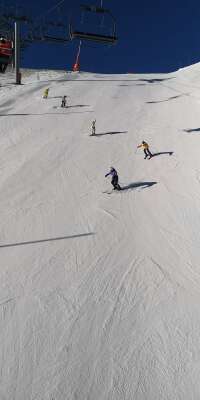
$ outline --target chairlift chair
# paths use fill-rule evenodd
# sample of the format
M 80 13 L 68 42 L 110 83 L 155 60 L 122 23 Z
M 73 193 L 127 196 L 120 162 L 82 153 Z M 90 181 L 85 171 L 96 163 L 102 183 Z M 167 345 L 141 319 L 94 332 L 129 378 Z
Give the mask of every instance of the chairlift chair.
M 69 27 L 69 33 L 71 40 L 75 39 L 84 40 L 94 41 L 99 43 L 108 44 L 114 44 L 117 42 L 116 31 L 116 25 L 115 20 L 112 14 L 109 10 L 102 7 L 98 7 L 91 5 L 81 5 L 81 9 L 83 13 L 90 12 L 96 14 L 100 14 L 103 16 L 108 16 L 111 22 L 111 34 L 103 34 L 96 32 L 91 32 L 79 30 L 75 29 L 74 24 L 75 23 L 70 22 Z

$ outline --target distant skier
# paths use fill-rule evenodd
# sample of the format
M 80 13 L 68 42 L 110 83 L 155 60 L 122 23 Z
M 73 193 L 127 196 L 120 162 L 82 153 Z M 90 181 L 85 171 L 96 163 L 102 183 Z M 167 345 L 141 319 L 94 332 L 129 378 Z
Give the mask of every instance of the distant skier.
M 106 177 L 110 175 L 112 176 L 111 182 L 112 186 L 113 184 L 114 190 L 121 190 L 121 188 L 119 184 L 118 183 L 118 176 L 117 172 L 114 167 L 111 167 L 110 170 L 105 176 Z
M 43 98 L 46 99 L 48 98 L 49 90 L 49 88 L 45 89 L 45 90 L 43 94 Z
M 65 94 L 62 98 L 61 108 L 62 107 L 66 107 L 66 100 L 67 96 Z
M 91 136 L 95 135 L 96 133 L 96 119 L 92 121 L 91 129 L 92 131 Z
M 147 143 L 144 141 L 143 140 L 141 144 L 136 147 L 138 148 L 142 148 L 144 152 L 145 156 L 144 159 L 146 159 L 149 155 L 149 159 L 153 156 L 149 149 L 149 147 L 148 143 Z

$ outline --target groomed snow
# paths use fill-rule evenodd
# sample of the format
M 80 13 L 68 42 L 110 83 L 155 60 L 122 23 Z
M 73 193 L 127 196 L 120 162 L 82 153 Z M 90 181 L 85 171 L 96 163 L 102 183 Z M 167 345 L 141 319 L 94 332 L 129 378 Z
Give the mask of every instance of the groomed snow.
M 107 75 L 84 73 L 79 74 L 54 71 L 22 71 L 22 86 L 14 86 L 12 73 L 1 76 L 0 95 L 0 340 L 0 400 L 200 400 L 200 79 L 200 63 L 171 74 L 141 75 Z M 111 188 L 110 179 L 104 177 L 112 165 L 118 170 L 120 184 L 125 190 L 108 194 Z M 155 155 L 151 160 L 144 160 L 143 151 L 136 146 L 146 139 Z M 68 109 L 60 109 L 61 95 L 68 95 Z M 96 118 L 96 137 L 91 137 L 91 121 Z M 41 99 L 45 87 L 50 87 L 48 100 Z

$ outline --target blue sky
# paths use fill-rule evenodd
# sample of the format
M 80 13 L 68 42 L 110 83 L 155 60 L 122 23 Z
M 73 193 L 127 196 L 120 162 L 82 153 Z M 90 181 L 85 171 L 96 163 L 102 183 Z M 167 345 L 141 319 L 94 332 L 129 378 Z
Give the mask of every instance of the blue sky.
M 142 0 L 138 1 L 130 0 L 121 1 L 117 0 L 104 0 L 103 5 L 111 10 L 116 19 L 117 27 L 118 43 L 114 46 L 105 46 L 83 42 L 80 61 L 81 61 L 81 70 L 106 73 L 120 73 L 133 72 L 137 73 L 166 72 L 173 71 L 181 67 L 200 61 L 200 2 L 195 0 L 170 0 L 166 1 L 160 0 Z M 74 61 L 79 41 L 75 40 L 66 45 L 33 44 L 25 51 L 22 64 L 27 67 L 66 69 L 70 69 Z M 30 1 L 22 0 L 18 2 L 26 12 L 35 17 L 46 12 L 58 2 L 54 0 Z M 78 23 L 80 21 L 79 8 L 80 3 L 93 4 L 99 4 L 98 0 L 79 0 L 65 0 L 65 7 L 61 11 L 62 15 L 66 15 L 66 26 L 71 14 Z M 48 19 L 59 18 L 59 13 L 47 13 Z M 101 29 L 97 21 L 96 30 Z

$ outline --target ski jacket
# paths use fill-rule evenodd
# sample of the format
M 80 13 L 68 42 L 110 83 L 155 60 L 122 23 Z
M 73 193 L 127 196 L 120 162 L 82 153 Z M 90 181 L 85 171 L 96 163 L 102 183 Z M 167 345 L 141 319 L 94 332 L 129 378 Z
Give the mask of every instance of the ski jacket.
M 113 177 L 118 176 L 117 171 L 115 169 L 111 169 L 110 172 L 105 175 L 105 177 L 109 176 L 110 175 Z
M 148 149 L 149 147 L 149 145 L 145 142 L 137 146 L 137 148 L 141 148 L 142 147 L 144 149 Z

